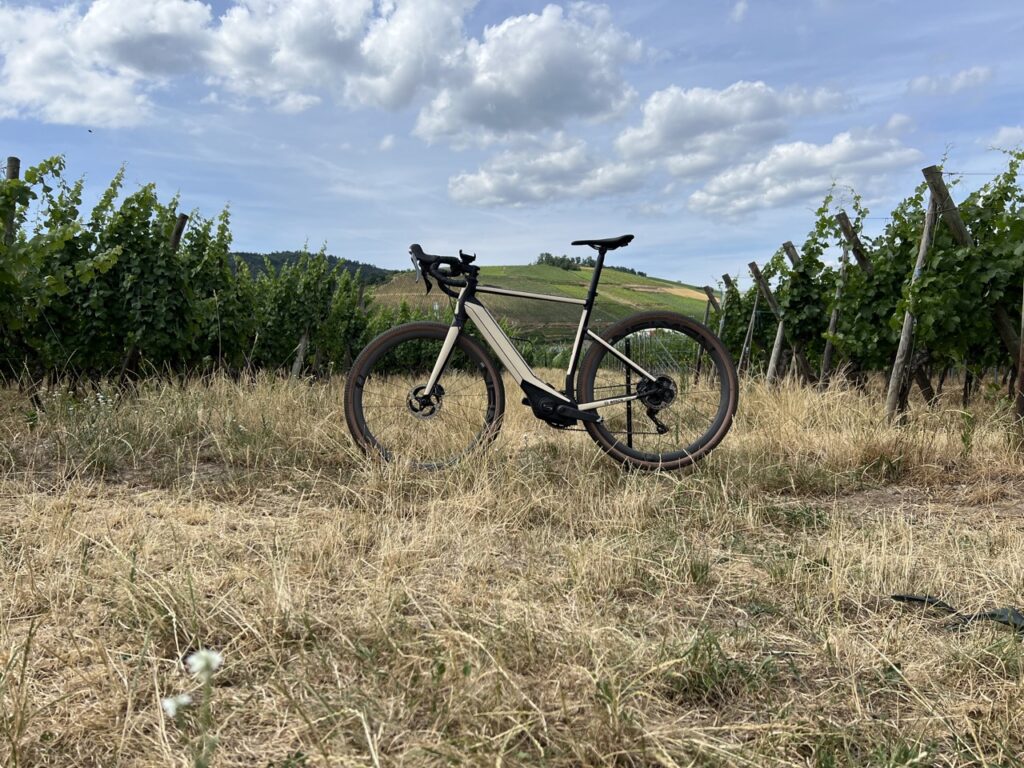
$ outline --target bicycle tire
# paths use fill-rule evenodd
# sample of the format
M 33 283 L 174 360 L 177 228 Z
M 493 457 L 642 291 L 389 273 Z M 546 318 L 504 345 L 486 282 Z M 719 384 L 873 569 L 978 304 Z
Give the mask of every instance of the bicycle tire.
M 345 387 L 344 408 L 347 425 L 355 441 L 366 453 L 379 456 L 385 460 L 408 462 L 416 468 L 432 470 L 452 465 L 476 448 L 491 442 L 498 434 L 504 412 L 505 396 L 501 375 L 495 363 L 479 343 L 464 333 L 459 334 L 448 365 L 437 384 L 463 376 L 462 388 L 445 391 L 443 385 L 432 410 L 415 401 L 416 388 L 425 386 L 437 354 L 449 331 L 449 326 L 430 322 L 411 322 L 388 330 L 370 342 L 353 363 Z M 452 396 L 466 392 L 468 396 L 453 407 Z M 455 436 L 447 442 L 443 430 L 449 427 Z M 371 385 L 375 403 L 366 402 Z
M 600 409 L 604 420 L 599 423 L 585 423 L 587 432 L 606 454 L 620 462 L 646 470 L 677 470 L 692 466 L 721 442 L 731 426 L 738 402 L 738 379 L 733 361 L 723 344 L 711 330 L 695 320 L 673 312 L 646 312 L 628 317 L 611 326 L 601 335 L 605 342 L 624 352 L 627 339 L 649 348 L 649 352 L 628 355 L 655 376 L 661 375 L 673 381 L 676 394 L 668 405 L 654 404 L 664 409 L 654 411 L 657 420 L 664 422 L 666 412 L 678 402 L 680 418 L 675 425 L 675 437 L 664 438 L 650 418 L 643 402 L 617 404 Z M 581 366 L 577 389 L 578 401 L 582 403 L 630 392 L 626 367 L 601 344 L 594 342 L 590 346 Z M 698 427 L 694 438 L 681 437 L 687 419 L 699 425 L 707 420 L 707 427 Z M 635 416 L 649 431 L 635 433 L 630 426 L 635 409 Z M 666 444 L 673 440 L 686 444 L 661 451 L 658 442 Z M 637 434 L 642 434 L 646 448 L 638 448 L 634 443 Z M 617 374 L 624 379 L 621 392 L 615 392 Z M 698 417 L 690 418 L 687 413 L 699 407 Z M 626 430 L 617 430 L 625 421 Z M 693 367 L 687 365 L 692 354 Z

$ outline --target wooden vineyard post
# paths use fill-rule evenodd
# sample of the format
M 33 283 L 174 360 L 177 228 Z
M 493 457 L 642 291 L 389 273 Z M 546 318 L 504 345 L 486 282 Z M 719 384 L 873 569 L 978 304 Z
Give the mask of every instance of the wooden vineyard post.
M 794 269 L 799 269 L 801 265 L 801 260 L 798 252 L 792 241 L 785 241 L 782 247 L 784 252 L 789 259 Z M 780 327 L 777 331 L 777 337 L 776 342 L 778 342 L 780 336 L 784 335 L 780 323 Z M 780 376 L 781 372 L 777 367 L 774 375 Z M 787 366 L 783 365 L 782 370 L 784 371 Z
M 12 156 L 7 158 L 6 167 L 6 179 L 11 182 L 20 178 L 20 159 Z M 15 235 L 14 228 L 14 210 L 12 209 L 11 216 L 8 220 L 3 222 L 5 232 L 4 237 L 5 245 L 9 246 L 13 243 Z
M 783 245 L 783 249 L 787 256 L 790 260 L 794 268 L 799 268 L 801 263 L 800 257 L 794 245 L 791 241 L 786 241 Z
M 301 336 L 296 349 L 296 355 L 291 370 L 291 378 L 297 378 L 301 375 L 304 365 L 309 342 L 309 332 L 307 328 Z
M 900 405 L 900 394 L 906 380 L 906 370 L 912 347 L 915 318 L 909 308 L 905 314 L 899 343 L 889 382 L 886 403 L 886 417 L 889 422 L 895 418 Z M 933 193 L 929 199 L 916 262 L 910 281 L 912 287 L 922 273 L 927 254 L 931 246 L 934 231 L 937 209 L 937 200 Z
M 820 381 L 820 387 L 827 388 L 831 374 L 833 351 L 834 347 L 832 339 L 837 329 L 839 314 L 839 304 L 844 287 L 849 251 L 848 246 L 844 244 L 836 290 L 823 354 Z
M 773 346 L 766 377 L 767 382 L 772 383 L 778 375 L 779 362 L 781 355 L 784 337 L 784 322 L 780 319 L 778 322 L 776 335 Z
M 723 281 L 726 287 L 722 293 L 722 310 L 720 316 L 717 335 L 721 338 L 724 332 L 725 322 L 725 312 L 727 301 L 728 291 L 735 287 L 731 278 L 728 274 L 723 274 Z
M 188 215 L 184 214 L 179 214 L 171 237 L 170 244 L 171 254 L 176 253 L 178 249 L 189 219 Z
M 777 333 L 775 346 L 773 350 L 772 359 L 777 365 L 778 354 L 781 350 L 781 340 L 785 335 L 783 314 L 766 280 L 755 262 L 751 262 L 748 266 L 768 304 L 779 323 L 779 329 Z M 798 369 L 802 377 L 807 381 L 813 381 L 814 376 L 809 364 L 802 352 L 801 345 L 797 342 L 790 340 L 790 345 L 793 351 L 793 357 L 797 364 Z M 768 376 L 768 380 L 772 382 L 775 368 L 770 361 Z
M 873 276 L 873 265 L 865 250 L 855 229 L 849 219 L 845 211 L 841 211 L 836 215 L 836 220 L 840 227 L 844 237 L 854 255 L 859 265 L 869 277 Z
M 836 215 L 836 220 L 840 227 L 846 244 L 852 252 L 860 267 L 870 279 L 874 274 L 873 264 L 848 216 L 843 210 Z M 926 374 L 920 370 L 914 370 L 914 376 L 926 400 L 933 402 L 936 396 L 934 391 Z
M 706 303 L 703 320 L 703 323 L 706 327 L 710 319 L 710 314 L 712 307 L 710 298 Z
M 1022 295 L 1020 342 L 1016 372 L 1016 412 L 1019 420 L 1024 424 L 1024 370 L 1021 369 L 1024 364 L 1024 295 Z
M 708 329 L 708 324 L 711 319 L 711 302 L 715 301 L 716 306 L 718 303 L 715 299 L 715 295 L 706 285 L 705 291 L 708 295 L 708 301 L 705 305 L 705 319 L 703 319 L 703 326 Z M 697 345 L 697 357 L 693 367 L 694 371 L 693 376 L 693 383 L 696 384 L 700 379 L 700 370 L 703 364 L 703 348 Z
M 957 243 L 965 248 L 975 245 L 973 239 L 966 227 L 943 179 L 941 170 L 936 166 L 930 166 L 922 170 L 932 196 L 936 198 L 939 214 L 950 230 Z M 993 323 L 1012 362 L 1019 365 L 1021 338 L 1017 333 L 1004 308 L 998 305 L 993 309 Z
M 756 325 L 758 306 L 760 293 L 755 291 L 753 305 L 749 322 L 742 347 L 737 370 L 740 374 L 748 365 L 751 352 L 753 333 Z
M 722 306 L 719 302 L 713 287 L 705 285 L 703 289 L 708 298 L 708 304 L 710 309 L 714 309 L 715 313 L 720 313 L 722 310 Z M 723 296 L 723 303 L 724 301 L 724 294 Z
M 719 309 L 719 305 L 713 290 L 710 286 L 705 286 L 704 290 L 708 298 L 705 309 L 703 321 L 703 325 L 707 327 L 710 320 L 710 314 L 713 306 L 717 312 Z M 699 381 L 702 370 L 703 356 L 703 348 L 698 345 L 695 367 L 694 383 L 700 382 Z

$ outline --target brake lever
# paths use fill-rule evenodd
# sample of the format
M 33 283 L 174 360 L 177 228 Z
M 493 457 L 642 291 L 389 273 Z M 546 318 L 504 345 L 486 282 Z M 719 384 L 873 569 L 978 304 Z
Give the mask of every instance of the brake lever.
M 426 273 L 423 271 L 419 262 L 415 256 L 410 256 L 412 263 L 413 263 L 415 275 L 414 282 L 418 282 L 421 278 L 426 286 L 426 294 L 429 294 L 432 288 L 432 285 L 429 280 Z

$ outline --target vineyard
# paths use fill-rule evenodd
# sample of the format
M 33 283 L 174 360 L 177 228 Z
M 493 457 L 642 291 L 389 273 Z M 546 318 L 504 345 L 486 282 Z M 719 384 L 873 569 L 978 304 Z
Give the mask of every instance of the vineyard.
M 259 766 L 263 768 L 416 765 L 899 767 L 1016 766 L 1024 752 L 1024 648 L 1020 641 L 1024 587 L 1024 450 L 1016 408 L 1024 254 L 1024 200 L 1016 152 L 1004 171 L 967 196 L 951 176 L 933 171 L 870 238 L 871 215 L 856 195 L 835 189 L 823 200 L 806 240 L 783 245 L 769 260 L 704 291 L 623 271 L 607 273 L 611 312 L 662 299 L 718 328 L 744 372 L 736 420 L 726 440 L 690 473 L 624 472 L 578 434 L 549 428 L 513 402 L 495 444 L 452 467 L 425 473 L 366 459 L 350 440 L 343 411 L 344 374 L 362 343 L 385 327 L 416 316 L 446 317 L 404 274 L 371 276 L 320 253 L 232 256 L 229 215 L 182 214 L 178 198 L 161 202 L 152 186 L 126 193 L 119 173 L 91 212 L 82 211 L 83 183 L 65 181 L 64 159 L 54 158 L 24 172 L 10 162 L 0 197 L 0 565 L 0 764 L 15 766 Z M 571 293 L 589 268 L 564 263 L 494 269 L 495 282 Z M 559 344 L 513 322 L 533 363 L 558 363 Z
M 229 213 L 225 210 L 213 219 L 179 213 L 179 199 L 160 202 L 153 184 L 122 196 L 124 171 L 118 173 L 88 216 L 82 211 L 83 181 L 66 181 L 64 159 L 57 156 L 27 170 L 21 180 L 17 161 L 11 157 L 0 194 L 0 375 L 31 380 L 136 377 L 148 373 L 204 374 L 216 370 L 262 369 L 325 373 L 346 367 L 368 338 L 411 315 L 407 308 L 373 308 L 360 274 L 321 253 L 303 252 L 295 259 L 250 271 L 245 254 L 232 257 Z
M 137 376 L 147 372 L 209 373 L 214 370 L 270 369 L 321 375 L 346 369 L 356 353 L 374 334 L 403 320 L 449 314 L 395 279 L 378 288 L 382 301 L 376 303 L 365 284 L 388 280 L 378 269 L 365 279 L 347 263 L 309 252 L 252 270 L 253 254 L 232 255 L 228 211 L 210 220 L 197 212 L 181 215 L 177 197 L 161 204 L 152 184 L 122 197 L 123 172 L 118 173 L 87 218 L 81 207 L 83 183 L 66 181 L 64 159 L 57 156 L 27 170 L 22 181 L 12 157 L 0 195 L 0 373 L 27 379 Z M 950 374 L 963 383 L 965 399 L 983 376 L 995 377 L 1013 394 L 1020 348 L 1019 318 L 1024 280 L 1024 201 L 1018 175 L 1023 153 L 1010 153 L 1007 168 L 956 206 L 938 168 L 925 169 L 926 180 L 892 211 L 880 236 L 863 235 L 868 212 L 854 191 L 846 195 L 849 213 L 839 205 L 835 188 L 824 198 L 810 232 L 799 248 L 788 242 L 761 266 L 750 264 L 754 283 L 743 293 L 729 274 L 720 300 L 710 286 L 703 318 L 721 334 L 741 369 L 777 380 L 788 366 L 804 381 L 826 384 L 837 370 L 855 382 L 880 372 L 889 380 L 888 415 L 905 410 L 913 381 L 930 403 L 940 395 Z M 700 317 L 700 306 L 689 289 L 623 270 L 606 278 L 605 319 L 658 302 Z M 518 268 L 493 268 L 489 274 L 527 291 L 554 285 L 570 296 L 584 289 L 580 261 L 544 254 L 529 274 Z M 573 319 L 543 318 L 538 332 L 514 316 L 532 364 L 550 364 L 565 350 L 550 334 L 571 336 Z
M 1021 392 L 1016 366 L 1021 354 L 1020 318 L 1024 280 L 1024 199 L 1018 177 L 1023 152 L 1009 153 L 1008 168 L 956 205 L 938 167 L 924 168 L 925 181 L 892 211 L 881 234 L 871 239 L 861 234 L 869 214 L 857 194 L 850 194 L 851 215 L 837 207 L 834 188 L 819 206 L 814 224 L 800 249 L 788 241 L 762 266 L 748 265 L 755 282 L 742 294 L 731 275 L 722 275 L 726 286 L 721 302 L 709 299 L 709 311 L 742 371 L 762 373 L 770 381 L 777 380 L 790 360 L 795 374 L 805 382 L 826 385 L 836 369 L 861 384 L 870 373 L 883 373 L 889 383 L 886 407 L 889 418 L 906 409 L 912 381 L 916 383 L 926 401 L 934 404 L 951 372 L 964 382 L 963 403 L 986 374 L 1007 388 L 1008 393 Z M 843 254 L 837 266 L 827 266 L 823 258 L 838 249 Z M 1018 395 L 1018 413 L 1024 417 L 1024 395 Z

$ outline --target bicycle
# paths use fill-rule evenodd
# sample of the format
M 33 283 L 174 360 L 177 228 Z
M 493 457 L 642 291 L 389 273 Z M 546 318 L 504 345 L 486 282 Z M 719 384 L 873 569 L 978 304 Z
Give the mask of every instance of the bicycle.
M 491 442 L 500 430 L 506 402 L 501 372 L 482 344 L 463 331 L 470 320 L 521 389 L 535 417 L 558 429 L 573 429 L 580 423 L 605 453 L 622 463 L 647 470 L 674 470 L 691 466 L 721 442 L 730 428 L 738 400 L 738 379 L 731 357 L 717 336 L 699 322 L 673 312 L 642 312 L 619 321 L 598 336 L 589 326 L 606 253 L 626 246 L 635 238 L 628 236 L 572 242 L 598 251 L 586 299 L 518 291 L 479 284 L 475 255 L 441 256 L 426 254 L 417 243 L 409 247 L 417 282 L 422 279 L 429 294 L 433 280 L 455 303 L 452 323 L 410 322 L 384 332 L 368 344 L 354 362 L 345 387 L 345 416 L 354 440 L 365 452 L 428 470 L 453 465 L 475 449 Z M 562 392 L 536 374 L 479 299 L 483 293 L 583 306 L 571 353 Z M 584 340 L 591 342 L 580 366 Z

